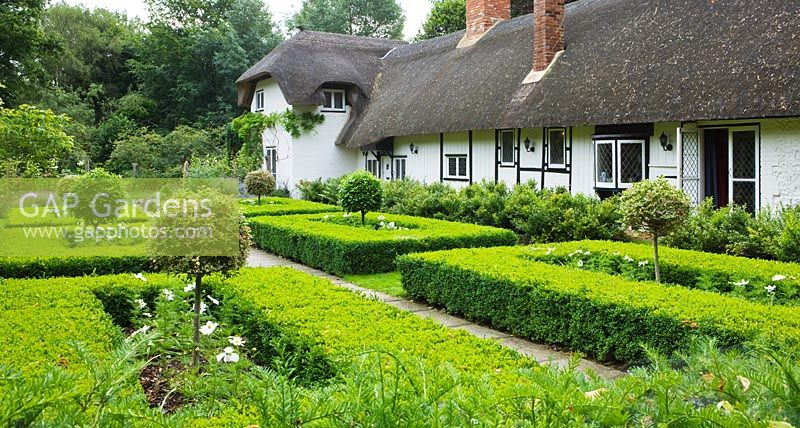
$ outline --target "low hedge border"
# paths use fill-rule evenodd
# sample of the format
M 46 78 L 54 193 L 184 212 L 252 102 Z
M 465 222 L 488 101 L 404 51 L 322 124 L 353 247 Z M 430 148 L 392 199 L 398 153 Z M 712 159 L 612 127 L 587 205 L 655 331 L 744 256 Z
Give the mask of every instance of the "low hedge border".
M 794 264 L 660 247 L 659 257 L 663 282 L 711 291 L 726 293 L 765 303 L 800 304 L 800 265 Z M 575 266 L 579 263 L 584 269 L 623 276 L 630 279 L 654 280 L 653 250 L 651 245 L 602 241 L 578 241 L 565 243 L 532 246 L 526 256 L 543 262 Z M 775 293 L 766 292 L 767 286 L 775 286 Z M 774 280 L 776 275 L 783 279 Z
M 0 350 L 0 364 L 20 370 L 27 375 L 40 375 L 47 365 L 59 364 L 73 368 L 78 362 L 77 353 L 68 343 L 72 341 L 83 343 L 93 355 L 100 357 L 109 355 L 113 348 L 121 339 L 120 330 L 114 326 L 110 317 L 104 311 L 103 307 L 81 280 L 61 278 L 45 280 L 0 280 Z
M 261 205 L 257 205 L 257 199 L 246 199 L 240 201 L 240 206 L 244 216 L 250 218 L 264 216 L 276 216 L 333 212 L 340 212 L 341 208 L 336 206 L 302 200 L 276 197 L 261 197 Z
M 0 258 L 0 278 L 12 278 L 17 279 L 34 278 L 76 277 L 90 275 L 109 275 L 125 273 L 154 271 L 153 267 L 146 256 L 126 256 L 122 257 L 68 257 L 60 258 L 56 257 L 44 258 L 6 257 Z
M 409 229 L 379 230 L 336 223 L 325 220 L 339 214 L 321 214 L 255 218 L 250 221 L 255 244 L 260 248 L 278 255 L 299 261 L 306 265 L 338 275 L 381 273 L 395 270 L 395 260 L 398 255 L 412 253 L 457 248 L 514 245 L 518 238 L 512 231 L 490 227 L 405 216 L 372 213 L 367 216 L 369 224 L 392 223 Z
M 764 305 L 709 292 L 647 282 L 630 281 L 619 277 L 537 262 L 523 258 L 530 250 L 524 246 L 486 249 L 466 249 L 402 256 L 398 260 L 404 287 L 411 297 L 444 307 L 450 312 L 538 342 L 563 345 L 605 361 L 637 362 L 644 357 L 641 343 L 668 354 L 678 350 L 685 350 L 692 338 L 703 335 L 717 338 L 723 346 L 734 345 L 761 337 L 779 345 L 795 349 L 800 342 L 800 308 Z
M 479 376 L 489 376 L 496 385 L 514 386 L 520 381 L 517 369 L 537 367 L 536 363 L 492 341 L 477 338 L 464 331 L 450 330 L 432 321 L 367 298 L 336 286 L 330 282 L 289 268 L 242 269 L 238 275 L 226 281 L 226 296 L 250 302 L 261 310 L 269 323 L 304 337 L 312 337 L 333 359 L 345 361 L 366 350 L 381 349 L 391 353 L 422 359 L 432 366 L 451 365 L 456 369 Z

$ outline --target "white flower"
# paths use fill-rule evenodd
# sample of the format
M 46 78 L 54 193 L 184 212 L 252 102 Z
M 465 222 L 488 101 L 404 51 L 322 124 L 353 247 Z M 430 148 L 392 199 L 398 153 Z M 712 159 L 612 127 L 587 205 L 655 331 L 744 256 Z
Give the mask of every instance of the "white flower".
M 230 347 L 226 347 L 222 353 L 218 354 L 216 358 L 218 362 L 234 363 L 239 361 L 240 358 L 238 354 L 234 352 L 234 348 Z
M 728 413 L 732 411 L 733 410 L 733 406 L 727 400 L 723 400 L 716 404 L 718 405 L 716 406 L 718 410 L 723 410 Z
M 173 301 L 174 299 L 174 294 L 171 290 L 167 289 L 165 289 L 164 288 L 163 293 L 167 301 Z
M 146 325 L 135 331 L 131 334 L 131 336 L 135 336 L 138 334 L 145 334 L 151 327 L 147 325 Z
M 557 249 L 553 247 L 549 247 L 547 250 L 546 255 L 550 255 Z
M 143 274 L 144 273 L 139 273 L 137 274 L 133 274 L 134 278 L 138 279 L 144 282 L 147 282 L 147 280 Z
M 85 161 L 81 160 L 77 162 L 77 166 L 82 167 L 85 165 Z
M 377 217 L 377 220 L 382 222 L 383 221 L 385 220 L 385 216 L 381 215 Z
M 777 274 L 772 277 L 772 281 L 777 282 L 785 280 L 787 277 L 784 275 Z
M 584 267 L 584 263 L 583 260 L 579 260 L 577 263 L 578 268 L 582 268 Z
M 383 221 L 382 220 L 379 224 L 379 225 L 381 228 L 385 228 L 386 226 L 385 222 Z
M 134 301 L 138 304 L 138 309 L 144 309 L 147 307 L 146 302 L 142 299 L 138 299 Z
M 205 302 L 201 302 L 200 305 L 200 312 L 201 314 L 205 312 L 207 309 L 207 304 L 206 306 Z
M 219 305 L 219 301 L 211 296 L 209 295 L 205 296 L 215 305 Z
M 245 339 L 239 336 L 230 336 L 228 339 L 230 344 L 234 345 L 232 346 L 240 347 L 244 346 L 244 345 L 246 341 Z
M 397 228 L 395 222 L 390 222 L 389 224 L 388 222 L 387 228 L 391 229 L 395 229 Z
M 649 262 L 650 261 L 645 260 L 644 261 L 640 261 L 638 265 L 641 267 L 647 266 Z
M 747 280 L 743 279 L 739 281 L 731 284 L 735 285 L 733 286 L 744 287 L 750 284 L 751 283 Z
M 148 318 L 152 318 L 152 314 L 147 312 L 144 312 L 142 315 Z
M 352 213 L 345 213 L 341 216 L 344 218 L 350 218 L 352 215 Z
M 183 290 L 188 293 L 189 292 L 194 291 L 196 287 L 196 285 L 195 283 L 191 283 L 191 284 L 186 285 Z
M 330 219 L 330 215 L 328 215 L 326 214 L 323 218 L 324 220 L 328 220 Z
M 625 255 L 623 259 L 625 262 L 629 262 L 629 263 L 634 261 L 634 259 L 627 255 Z
M 767 285 L 769 286 L 765 286 L 765 290 L 769 293 L 771 294 L 775 293 L 776 289 L 776 286 L 774 285 Z
M 215 330 L 218 326 L 219 324 L 211 321 L 207 321 L 205 325 L 201 326 L 199 330 L 203 335 L 211 335 Z

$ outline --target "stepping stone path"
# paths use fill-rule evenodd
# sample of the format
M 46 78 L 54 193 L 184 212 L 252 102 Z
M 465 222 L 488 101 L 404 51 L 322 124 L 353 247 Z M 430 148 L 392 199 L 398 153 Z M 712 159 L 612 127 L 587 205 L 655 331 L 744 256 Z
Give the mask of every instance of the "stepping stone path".
M 358 286 L 333 275 L 254 248 L 251 248 L 248 260 L 248 267 L 290 267 L 317 277 L 329 280 L 334 284 L 410 313 L 434 320 L 446 328 L 464 330 L 477 337 L 497 341 L 500 345 L 514 350 L 541 363 L 547 363 L 551 362 L 563 367 L 567 366 L 571 358 L 570 354 L 554 350 L 547 346 L 539 344 L 473 323 L 467 320 L 450 315 L 440 310 L 409 300 Z M 591 370 L 603 377 L 611 379 L 625 375 L 622 371 L 583 358 L 578 365 L 579 370 Z

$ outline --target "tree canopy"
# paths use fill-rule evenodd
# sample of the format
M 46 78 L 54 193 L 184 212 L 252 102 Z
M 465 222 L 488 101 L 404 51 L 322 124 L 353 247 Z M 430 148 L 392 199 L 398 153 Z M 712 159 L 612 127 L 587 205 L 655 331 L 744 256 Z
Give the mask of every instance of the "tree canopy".
M 402 9 L 396 0 L 304 0 L 300 11 L 288 20 L 288 25 L 293 28 L 303 28 L 309 30 L 369 37 L 402 39 L 405 20 L 405 16 Z

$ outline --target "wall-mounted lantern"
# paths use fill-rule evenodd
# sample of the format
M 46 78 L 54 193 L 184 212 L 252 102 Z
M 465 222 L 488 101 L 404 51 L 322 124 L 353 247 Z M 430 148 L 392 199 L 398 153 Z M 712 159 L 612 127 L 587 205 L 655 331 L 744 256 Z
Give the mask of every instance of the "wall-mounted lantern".
M 666 133 L 662 133 L 660 140 L 661 146 L 664 151 L 672 151 L 673 149 L 673 145 L 669 143 L 669 138 Z
M 524 142 L 525 151 L 531 153 L 535 151 L 535 147 L 534 147 L 530 138 L 526 138 Z
M 412 142 L 409 147 L 411 155 L 412 154 L 418 154 L 419 150 L 419 146 L 415 146 L 413 142 Z

